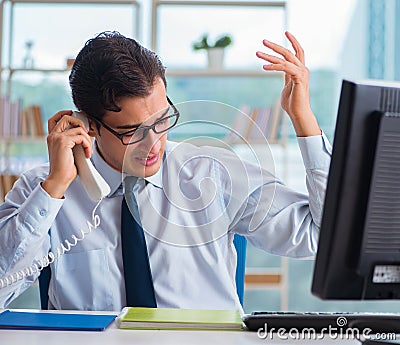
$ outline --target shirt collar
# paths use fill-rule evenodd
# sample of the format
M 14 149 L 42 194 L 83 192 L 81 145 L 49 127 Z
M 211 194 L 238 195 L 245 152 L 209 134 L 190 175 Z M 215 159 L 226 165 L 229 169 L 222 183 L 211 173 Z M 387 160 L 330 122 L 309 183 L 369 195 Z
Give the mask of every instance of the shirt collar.
M 159 188 L 163 188 L 163 175 L 164 165 L 166 161 L 166 158 L 169 152 L 170 152 L 178 145 L 176 142 L 168 141 L 167 139 L 165 149 L 161 165 L 159 170 L 153 175 L 144 179 L 150 183 Z
M 146 181 L 150 183 L 159 188 L 163 188 L 163 174 L 164 166 L 166 163 L 166 158 L 169 152 L 172 152 L 174 148 L 178 145 L 178 143 L 171 141 L 166 140 L 166 144 L 165 149 L 162 161 L 160 168 L 157 172 L 157 173 L 149 177 L 145 178 Z
M 111 190 L 108 196 L 112 196 L 119 188 L 122 182 L 122 173 L 116 170 L 109 165 L 101 156 L 97 148 L 97 145 L 94 145 L 94 148 L 91 160 L 93 164 L 108 184 Z
M 162 177 L 163 167 L 165 159 L 165 152 L 164 154 L 160 168 L 154 175 L 144 178 L 146 179 L 144 180 L 150 183 L 159 188 L 162 188 Z

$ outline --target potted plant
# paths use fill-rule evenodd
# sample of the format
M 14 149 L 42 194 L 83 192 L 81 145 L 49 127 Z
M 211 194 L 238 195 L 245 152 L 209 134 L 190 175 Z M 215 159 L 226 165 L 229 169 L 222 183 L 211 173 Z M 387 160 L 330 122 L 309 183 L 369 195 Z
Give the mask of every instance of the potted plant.
M 202 50 L 206 50 L 208 55 L 208 69 L 222 69 L 223 65 L 224 54 L 225 48 L 232 44 L 232 39 L 230 35 L 225 34 L 218 37 L 213 44 L 210 44 L 208 38 L 208 34 L 204 34 L 199 40 L 193 43 L 193 48 L 195 51 Z

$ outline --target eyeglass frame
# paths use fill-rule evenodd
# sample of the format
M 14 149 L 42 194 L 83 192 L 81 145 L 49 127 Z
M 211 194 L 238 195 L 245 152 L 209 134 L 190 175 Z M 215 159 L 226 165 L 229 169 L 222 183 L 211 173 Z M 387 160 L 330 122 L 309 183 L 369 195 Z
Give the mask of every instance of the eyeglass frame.
M 102 121 L 92 116 L 87 115 L 91 119 L 102 126 L 115 136 L 121 141 L 122 145 L 126 146 L 137 143 L 145 139 L 149 132 L 151 128 L 154 133 L 158 134 L 165 133 L 176 125 L 178 121 L 180 116 L 180 112 L 178 110 L 167 95 L 168 104 L 172 107 L 173 114 L 164 117 L 154 122 L 152 125 L 148 126 L 140 125 L 136 128 L 123 133 L 119 133 L 109 126 Z M 168 128 L 160 132 L 156 132 L 155 127 L 160 121 L 164 121 L 165 119 L 171 117 L 176 117 L 175 124 Z M 126 143 L 123 142 L 123 137 L 128 135 L 133 136 L 136 130 L 140 129 L 143 130 L 143 136 L 140 140 L 132 142 Z

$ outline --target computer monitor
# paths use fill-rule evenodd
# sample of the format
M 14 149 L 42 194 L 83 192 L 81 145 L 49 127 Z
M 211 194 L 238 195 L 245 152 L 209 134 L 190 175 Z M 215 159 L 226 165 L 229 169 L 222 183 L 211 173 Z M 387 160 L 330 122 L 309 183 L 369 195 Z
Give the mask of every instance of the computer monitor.
M 312 293 L 322 299 L 400 299 L 400 83 L 392 83 L 374 80 L 358 82 L 343 79 L 333 145 L 333 150 L 320 233 L 319 245 L 314 268 L 312 287 Z

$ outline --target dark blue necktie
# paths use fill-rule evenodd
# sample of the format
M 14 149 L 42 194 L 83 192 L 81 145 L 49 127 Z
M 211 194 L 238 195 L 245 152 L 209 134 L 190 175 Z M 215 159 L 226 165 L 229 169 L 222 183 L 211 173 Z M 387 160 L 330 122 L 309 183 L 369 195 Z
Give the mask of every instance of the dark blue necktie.
M 126 295 L 126 300 L 127 306 L 138 307 L 157 307 L 154 290 L 151 271 L 144 232 L 142 228 L 135 220 L 130 210 L 137 209 L 136 200 L 130 188 L 123 197 L 121 215 L 121 231 L 122 251 L 124 271 Z M 128 206 L 126 199 L 134 205 Z

